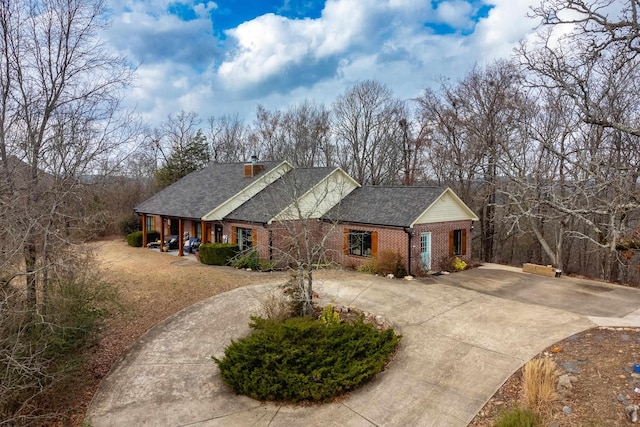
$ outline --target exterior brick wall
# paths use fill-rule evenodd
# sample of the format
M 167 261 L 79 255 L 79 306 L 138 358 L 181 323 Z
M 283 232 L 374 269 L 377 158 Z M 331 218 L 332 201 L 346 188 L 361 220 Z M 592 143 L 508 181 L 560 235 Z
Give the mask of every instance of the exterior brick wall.
M 378 232 L 378 243 L 377 251 L 390 250 L 399 252 L 403 258 L 405 269 L 413 275 L 426 274 L 422 267 L 420 241 L 420 233 L 431 232 L 431 270 L 439 270 L 441 261 L 449 258 L 449 234 L 451 230 L 462 229 L 466 230 L 466 252 L 458 257 L 468 262 L 471 258 L 471 220 L 466 221 L 455 221 L 416 225 L 411 232 L 411 269 L 408 265 L 408 256 L 409 234 L 400 228 L 365 226 L 354 224 L 340 224 L 339 232 L 331 236 L 328 246 L 334 261 L 348 268 L 355 268 L 371 259 L 371 257 L 355 256 L 344 253 L 344 230 L 355 230 Z
M 331 225 L 333 231 L 329 237 L 327 246 L 332 257 L 332 260 L 348 268 L 356 268 L 362 264 L 371 260 L 373 256 L 363 256 L 351 255 L 345 252 L 345 234 L 346 230 L 368 231 L 377 233 L 377 254 L 384 250 L 389 250 L 400 253 L 403 258 L 405 269 L 408 268 L 407 260 L 408 236 L 403 229 L 386 227 L 378 227 L 344 223 L 346 224 Z
M 245 223 L 237 222 L 223 222 L 223 236 L 227 236 L 227 243 L 231 243 L 235 241 L 233 235 L 233 227 L 251 229 L 253 240 L 252 245 L 258 252 L 259 259 L 268 260 L 269 258 L 269 230 L 260 224 Z
M 461 259 L 468 262 L 471 258 L 471 227 L 472 223 L 469 219 L 465 221 L 457 221 L 422 224 L 416 225 L 413 230 L 412 237 L 412 272 L 417 276 L 422 269 L 421 265 L 420 240 L 421 233 L 431 232 L 431 270 L 439 270 L 441 267 L 441 261 L 450 259 L 449 237 L 449 233 L 454 230 L 459 229 L 466 230 L 466 250 L 463 250 L 463 255 L 457 255 Z

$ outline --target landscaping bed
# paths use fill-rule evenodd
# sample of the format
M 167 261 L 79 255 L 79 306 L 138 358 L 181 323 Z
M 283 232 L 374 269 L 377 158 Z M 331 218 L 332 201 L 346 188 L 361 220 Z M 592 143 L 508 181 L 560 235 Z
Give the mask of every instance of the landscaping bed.
M 540 356 L 553 358 L 558 365 L 561 373 L 570 377 L 571 388 L 562 388 L 560 397 L 551 407 L 547 417 L 547 422 L 556 427 L 571 426 L 610 426 L 633 425 L 627 418 L 625 407 L 632 404 L 640 404 L 640 394 L 634 390 L 640 386 L 640 374 L 634 372 L 633 365 L 640 362 L 640 328 L 595 328 L 570 337 L 547 348 Z M 486 427 L 495 425 L 500 413 L 521 403 L 521 397 L 523 393 L 521 369 L 509 378 L 487 403 L 469 425 Z

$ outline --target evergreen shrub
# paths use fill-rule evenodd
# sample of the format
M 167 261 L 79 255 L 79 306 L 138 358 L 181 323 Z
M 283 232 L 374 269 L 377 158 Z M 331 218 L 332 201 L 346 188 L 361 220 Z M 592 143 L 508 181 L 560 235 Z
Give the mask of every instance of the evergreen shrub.
M 219 367 L 224 381 L 238 394 L 242 394 L 261 400 L 297 402 L 304 401 L 328 401 L 364 384 L 383 369 L 399 344 L 400 337 L 390 328 L 380 332 L 371 325 L 360 320 L 352 323 L 324 323 L 312 318 L 295 317 L 282 322 L 253 317 L 251 322 L 252 334 L 245 338 L 233 342 L 226 348 L 222 360 L 212 357 Z
M 227 265 L 231 259 L 236 256 L 239 250 L 238 246 L 234 244 L 216 243 L 207 243 L 199 246 L 198 250 L 201 263 L 209 265 Z

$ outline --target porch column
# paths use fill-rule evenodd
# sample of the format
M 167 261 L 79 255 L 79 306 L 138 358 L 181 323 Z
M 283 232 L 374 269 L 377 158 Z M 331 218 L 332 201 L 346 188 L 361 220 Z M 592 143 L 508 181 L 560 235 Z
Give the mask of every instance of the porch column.
M 146 214 L 142 214 L 142 247 L 147 247 L 147 218 Z
M 165 241 L 165 218 L 162 216 L 160 216 L 160 251 L 162 252 L 164 247 Z
M 181 217 L 178 221 L 179 221 L 179 227 L 178 246 L 179 244 L 178 251 L 178 256 L 183 256 L 183 248 L 184 244 L 183 237 L 184 239 L 183 233 L 184 235 L 183 225 L 183 221 Z
M 204 220 L 201 221 L 201 227 L 202 241 L 203 245 L 204 243 L 208 243 L 208 239 L 207 232 L 206 224 Z

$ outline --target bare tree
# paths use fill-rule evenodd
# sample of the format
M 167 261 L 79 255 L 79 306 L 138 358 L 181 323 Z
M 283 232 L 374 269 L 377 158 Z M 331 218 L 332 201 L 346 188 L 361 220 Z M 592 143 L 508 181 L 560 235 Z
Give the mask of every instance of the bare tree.
M 375 81 L 367 80 L 357 84 L 338 98 L 333 105 L 332 129 L 337 147 L 339 164 L 360 183 L 374 185 L 393 183 L 398 180 L 402 166 L 402 143 L 406 131 L 401 124 L 403 119 L 407 121 L 403 103 L 395 98 L 387 87 Z
M 329 112 L 321 105 L 317 105 L 305 100 L 302 104 L 290 107 L 283 115 L 280 124 L 283 136 L 282 146 L 280 150 L 282 158 L 288 160 L 297 167 L 327 166 L 333 163 L 331 156 L 333 149 L 330 138 Z
M 322 168 L 296 168 L 291 170 L 250 200 L 244 208 L 255 220 L 263 223 L 269 235 L 268 242 L 268 249 L 273 259 L 282 267 L 289 268 L 293 273 L 296 302 L 301 304 L 301 315 L 312 315 L 313 291 L 313 271 L 330 263 L 334 256 L 329 245 L 336 233 L 341 233 L 336 224 L 339 220 L 339 208 L 335 209 L 330 220 L 323 216 L 358 185 L 338 168 L 324 167 Z
M 477 209 L 480 215 L 480 257 L 486 261 L 495 261 L 496 216 L 498 177 L 498 163 L 518 137 L 518 123 L 523 112 L 523 97 L 519 90 L 519 74 L 515 64 L 499 60 L 483 69 L 475 67 L 460 81 L 453 85 L 443 81 L 439 95 L 429 91 L 420 99 L 425 126 L 433 126 L 431 148 L 432 163 L 440 174 L 440 180 L 458 190 L 464 199 Z
M 306 167 L 327 165 L 333 163 L 332 155 L 334 150 L 330 142 L 329 112 L 322 106 L 306 101 L 298 105 L 291 106 L 284 112 L 279 110 L 271 111 L 262 106 L 258 107 L 252 131 L 249 138 L 254 154 L 266 160 L 286 160 L 298 167 Z
M 280 149 L 283 145 L 283 139 L 281 123 L 282 115 L 281 111 L 270 111 L 261 105 L 258 105 L 252 129 L 249 136 L 249 146 L 252 151 L 251 155 L 255 155 L 264 160 L 281 160 L 280 156 L 282 154 Z
M 619 280 L 619 258 L 616 249 L 621 237 L 633 229 L 638 203 L 637 181 L 639 168 L 637 160 L 640 112 L 638 101 L 640 97 L 638 53 L 638 1 L 632 0 L 619 2 L 603 1 L 586 2 L 579 0 L 567 2 L 548 0 L 532 10 L 532 16 L 542 22 L 538 40 L 522 45 L 519 50 L 522 63 L 529 72 L 528 79 L 533 86 L 557 90 L 563 98 L 571 101 L 583 124 L 571 130 L 576 145 L 573 158 L 554 151 L 565 163 L 567 180 L 572 186 L 571 198 L 559 200 L 554 193 L 548 203 L 558 211 L 570 217 L 575 223 L 567 235 L 585 242 L 599 257 L 590 265 L 599 265 L 597 275 L 608 280 Z
M 610 83 L 629 73 L 637 73 L 640 48 L 639 0 L 625 0 L 621 1 L 603 0 L 590 1 L 576 0 L 569 1 L 545 0 L 537 7 L 533 8 L 531 16 L 540 21 L 542 28 L 538 33 L 538 40 L 521 46 L 519 53 L 525 66 L 541 79 L 535 84 L 558 87 L 572 99 L 580 111 L 582 120 L 589 124 L 614 129 L 640 137 L 637 112 L 616 118 L 609 116 L 606 103 L 612 96 Z M 639 84 L 637 74 L 634 79 L 627 79 L 628 90 L 638 93 Z
M 209 125 L 208 138 L 210 142 L 212 150 L 212 162 L 238 162 L 245 161 L 253 155 L 258 155 L 261 153 L 252 153 L 248 146 L 248 130 L 241 119 L 238 114 L 234 115 L 227 114 L 216 118 L 211 116 L 209 119 Z
M 3 272 L 0 282 L 0 363 L 2 367 L 0 410 L 1 423 L 33 422 L 38 413 L 32 398 L 54 382 L 51 338 L 60 327 L 61 306 L 56 303 L 58 291 L 71 282 L 78 283 L 82 263 L 73 246 L 79 239 L 78 229 L 84 223 L 76 206 L 84 201 L 82 177 L 103 168 L 118 147 L 128 139 L 127 118 L 121 114 L 120 99 L 133 71 L 122 58 L 111 55 L 99 35 L 105 24 L 105 6 L 101 0 L 1 0 L 0 5 L 0 170 L 0 217 L 2 228 L 3 247 L 12 249 L 0 253 L 0 267 Z M 14 384 L 14 388 L 5 389 L 5 384 Z M 62 359 L 57 366 L 63 368 Z

